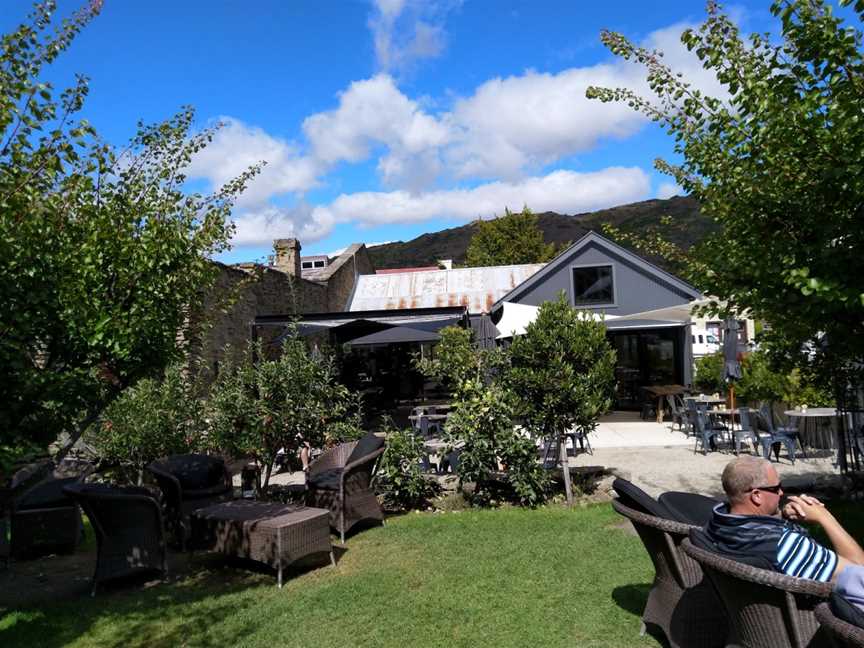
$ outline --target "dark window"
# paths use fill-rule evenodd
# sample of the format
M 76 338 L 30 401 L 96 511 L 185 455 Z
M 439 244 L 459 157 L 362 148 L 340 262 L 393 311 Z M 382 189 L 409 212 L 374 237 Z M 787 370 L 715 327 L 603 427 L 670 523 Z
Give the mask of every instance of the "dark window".
M 304 261 L 306 262 L 302 262 L 302 269 L 312 269 L 314 264 L 310 261 Z
M 319 260 L 314 262 L 314 267 L 317 268 L 323 268 L 325 264 L 323 260 Z
M 606 265 L 604 266 L 582 267 L 573 268 L 574 306 L 587 305 L 614 304 L 614 290 L 612 266 Z

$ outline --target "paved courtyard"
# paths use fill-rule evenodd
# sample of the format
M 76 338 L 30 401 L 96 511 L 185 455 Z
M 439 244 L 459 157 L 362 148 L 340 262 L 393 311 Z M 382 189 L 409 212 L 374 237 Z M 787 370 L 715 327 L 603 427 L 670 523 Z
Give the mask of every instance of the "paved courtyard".
M 590 437 L 594 455 L 581 454 L 571 459 L 571 465 L 599 465 L 615 469 L 618 474 L 626 477 L 654 496 L 669 490 L 696 492 L 715 496 L 721 494 L 720 475 L 727 462 L 735 457 L 731 452 L 694 453 L 694 439 L 672 428 L 671 422 L 642 421 L 636 412 L 615 412 L 602 419 L 598 428 Z M 783 482 L 798 488 L 808 488 L 817 479 L 838 475 L 839 471 L 833 466 L 834 454 L 827 451 L 808 451 L 808 459 L 798 458 L 794 466 L 788 460 L 783 450 L 780 462 L 774 464 Z

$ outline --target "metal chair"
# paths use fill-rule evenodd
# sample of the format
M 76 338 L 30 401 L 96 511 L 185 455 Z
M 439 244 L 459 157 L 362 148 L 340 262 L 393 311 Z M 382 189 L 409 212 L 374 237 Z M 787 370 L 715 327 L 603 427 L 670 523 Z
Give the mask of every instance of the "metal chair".
M 740 453 L 742 442 L 746 440 L 751 441 L 755 450 L 759 447 L 760 443 L 759 437 L 751 425 L 749 413 L 749 408 L 745 407 L 738 408 L 740 429 L 735 432 L 735 449 L 736 453 Z
M 763 457 L 770 460 L 772 447 L 777 461 L 779 462 L 779 450 L 781 445 L 786 448 L 788 457 L 793 465 L 795 463 L 796 451 L 798 445 L 797 435 L 792 436 L 786 433 L 782 433 L 774 427 L 770 411 L 765 404 L 759 409 L 759 419 L 767 430 L 767 434 L 759 434 L 759 441 L 762 448 Z M 802 448 L 802 456 L 806 457 Z
M 683 405 L 680 401 L 678 396 L 672 395 L 667 395 L 666 398 L 671 414 L 673 424 L 672 428 L 674 431 L 674 426 L 677 424 L 680 431 L 687 433 L 687 427 L 689 422 L 685 411 Z
M 696 441 L 694 445 L 694 452 L 695 454 L 701 441 L 703 455 L 707 455 L 708 449 L 716 450 L 716 441 L 718 437 L 722 438 L 726 428 L 715 427 L 712 423 L 705 412 L 698 409 L 695 414 L 696 430 Z

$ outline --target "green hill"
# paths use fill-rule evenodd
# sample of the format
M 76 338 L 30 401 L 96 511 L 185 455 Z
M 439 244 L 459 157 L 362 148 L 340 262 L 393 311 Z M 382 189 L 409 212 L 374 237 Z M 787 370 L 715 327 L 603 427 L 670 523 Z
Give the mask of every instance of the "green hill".
M 608 223 L 630 232 L 643 232 L 652 227 L 660 228 L 667 239 L 686 248 L 700 241 L 715 228 L 714 224 L 700 213 L 697 200 L 687 197 L 674 197 L 666 200 L 651 200 L 624 205 L 589 213 L 570 215 L 547 212 L 538 214 L 538 224 L 544 235 L 545 241 L 560 244 L 574 242 L 589 231 L 594 230 L 602 234 L 602 226 Z M 466 251 L 474 231 L 474 224 L 467 225 L 426 234 L 407 242 L 396 242 L 370 248 L 369 253 L 376 268 L 382 269 L 436 265 L 437 260 L 450 259 L 457 265 L 464 264 Z M 661 226 L 661 219 L 665 216 L 672 217 L 671 226 Z M 662 259 L 647 257 L 662 267 L 667 265 Z

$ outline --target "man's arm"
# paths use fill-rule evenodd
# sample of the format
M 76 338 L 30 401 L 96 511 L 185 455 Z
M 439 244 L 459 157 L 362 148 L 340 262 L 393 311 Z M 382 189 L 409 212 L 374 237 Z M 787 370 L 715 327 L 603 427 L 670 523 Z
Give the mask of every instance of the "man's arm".
M 788 504 L 784 508 L 783 513 L 785 517 L 794 521 L 803 521 L 819 524 L 825 532 L 838 556 L 838 563 L 833 575 L 832 580 L 849 564 L 864 565 L 864 551 L 858 543 L 840 524 L 830 512 L 818 499 L 805 495 L 800 496 L 790 496 Z

